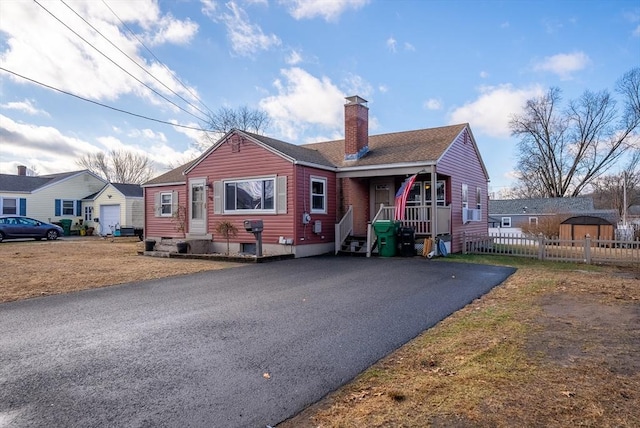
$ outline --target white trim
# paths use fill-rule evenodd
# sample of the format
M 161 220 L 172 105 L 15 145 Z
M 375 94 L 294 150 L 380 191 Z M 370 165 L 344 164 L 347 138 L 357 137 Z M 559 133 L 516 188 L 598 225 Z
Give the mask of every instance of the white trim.
M 309 186 L 310 208 L 310 213 L 323 214 L 327 214 L 327 204 L 328 194 L 327 183 L 328 181 L 326 177 L 316 176 L 310 176 Z M 323 199 L 323 209 L 313 209 L 313 200 L 314 196 L 313 189 L 313 183 L 315 182 L 322 183 L 323 187 L 323 194 L 321 195 Z
M 160 201 L 158 210 L 159 212 L 159 217 L 171 217 L 173 214 L 173 191 L 169 191 L 165 192 L 159 192 L 159 201 Z M 167 204 L 167 203 L 163 203 L 163 196 L 165 195 L 169 195 L 170 199 L 168 205 L 170 208 L 170 212 L 168 213 L 164 213 L 162 208 Z
M 277 176 L 272 175 L 270 176 L 266 176 L 247 178 L 248 177 L 238 178 L 230 178 L 222 180 L 222 214 L 228 215 L 249 214 L 276 214 L 277 196 Z M 257 182 L 262 182 L 268 180 L 273 182 L 273 194 L 272 201 L 273 207 L 269 209 L 235 209 L 231 210 L 227 209 L 226 190 L 227 184 L 232 183 L 256 181 Z M 264 200 L 262 202 L 264 206 Z M 237 199 L 237 192 L 236 197 Z

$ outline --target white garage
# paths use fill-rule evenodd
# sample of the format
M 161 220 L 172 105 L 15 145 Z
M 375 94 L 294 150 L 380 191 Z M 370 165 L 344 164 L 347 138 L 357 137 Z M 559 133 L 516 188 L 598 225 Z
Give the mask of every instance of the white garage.
M 113 234 L 116 228 L 116 227 L 120 225 L 120 220 L 121 216 L 120 205 L 100 205 L 100 215 L 99 219 L 100 223 L 100 234 L 103 235 Z

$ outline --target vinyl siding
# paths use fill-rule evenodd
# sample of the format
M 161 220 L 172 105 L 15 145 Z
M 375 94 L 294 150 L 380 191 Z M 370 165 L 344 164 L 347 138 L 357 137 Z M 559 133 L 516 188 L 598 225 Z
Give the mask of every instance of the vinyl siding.
M 451 252 L 462 252 L 462 239 L 463 233 L 488 233 L 487 217 L 488 213 L 488 178 L 485 174 L 475 146 L 469 134 L 465 129 L 451 145 L 437 165 L 437 174 L 450 176 L 447 194 L 451 199 L 452 235 Z M 462 184 L 467 184 L 469 208 L 476 208 L 476 188 L 481 187 L 481 198 L 482 216 L 480 222 L 469 222 L 463 225 L 462 218 Z
M 27 194 L 23 193 L 19 194 L 15 193 L 2 195 L 8 197 L 17 197 L 26 199 L 26 216 L 45 221 L 58 221 L 63 218 L 72 219 L 74 223 L 83 216 L 81 212 L 76 216 L 55 216 L 55 200 L 60 199 L 77 201 L 97 192 L 104 187 L 105 183 L 88 173 L 84 173 Z
M 293 219 L 295 224 L 295 241 L 296 245 L 306 245 L 333 242 L 335 237 L 336 209 L 336 204 L 337 200 L 336 193 L 337 186 L 335 174 L 331 172 L 303 166 L 296 166 L 295 193 L 295 211 Z M 315 213 L 311 212 L 311 178 L 326 178 L 326 213 Z M 313 226 L 316 220 L 321 222 L 321 233 L 317 234 L 313 232 Z M 310 213 L 311 217 L 311 222 L 305 225 L 302 220 L 304 212 Z
M 175 185 L 173 186 L 164 186 L 144 188 L 144 210 L 146 213 L 145 217 L 144 230 L 145 236 L 151 238 L 159 238 L 163 237 L 172 238 L 183 238 L 182 232 L 176 230 L 176 225 L 172 217 L 155 217 L 155 198 L 157 193 L 171 192 L 175 191 L 178 195 L 178 205 L 187 205 L 187 191 L 185 185 Z
M 278 244 L 279 237 L 294 238 L 294 220 L 296 212 L 294 201 L 294 166 L 292 162 L 277 155 L 251 141 L 245 140 L 234 147 L 240 151 L 235 151 L 231 142 L 224 143 L 212 152 L 189 173 L 188 177 L 206 177 L 207 183 L 212 185 L 207 190 L 207 231 L 213 235 L 214 242 L 222 242 L 223 238 L 216 236 L 215 228 L 220 221 L 225 220 L 231 221 L 238 228 L 238 235 L 230 240 L 231 243 L 255 243 L 255 236 L 244 229 L 244 219 L 263 219 L 264 229 L 262 236 L 263 244 Z M 285 214 L 267 213 L 240 213 L 226 214 L 222 211 L 219 215 L 214 213 L 214 201 L 218 199 L 214 194 L 213 183 L 234 179 L 275 178 L 277 187 L 277 176 L 287 176 L 287 209 Z M 275 193 L 276 205 L 279 191 L 276 187 Z M 218 200 L 224 204 L 224 194 Z
M 120 205 L 120 218 L 119 222 L 121 226 L 136 227 L 143 227 L 144 223 L 144 209 L 143 198 L 129 197 L 125 197 L 121 192 L 111 185 L 108 185 L 93 202 L 93 212 L 94 218 L 100 216 L 100 207 L 103 205 Z M 91 203 L 85 203 L 84 206 L 91 205 Z M 89 222 L 90 227 L 93 223 Z

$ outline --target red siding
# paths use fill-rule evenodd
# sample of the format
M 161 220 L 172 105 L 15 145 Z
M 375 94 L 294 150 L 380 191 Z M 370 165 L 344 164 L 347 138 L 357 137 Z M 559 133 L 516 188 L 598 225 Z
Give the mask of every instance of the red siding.
M 295 244 L 298 245 L 334 242 L 336 215 L 336 180 L 335 173 L 327 171 L 299 165 L 296 166 L 295 197 L 296 202 L 294 218 L 295 224 Z M 326 178 L 327 182 L 326 208 L 326 214 L 312 213 L 310 208 L 311 200 L 311 177 Z M 321 221 L 321 233 L 317 234 L 313 233 L 313 225 L 316 220 Z M 308 225 L 303 225 L 302 218 L 304 212 L 310 213 L 311 217 L 311 221 Z
M 264 177 L 287 176 L 287 214 L 273 214 L 269 213 L 253 214 L 244 213 L 238 214 L 213 214 L 213 189 L 208 189 L 207 214 L 207 231 L 214 235 L 214 241 L 218 241 L 215 231 L 216 226 L 220 220 L 229 220 L 237 227 L 239 232 L 237 237 L 229 241 L 236 243 L 255 243 L 255 236 L 244 229 L 244 219 L 262 219 L 264 224 L 264 230 L 262 237 L 264 244 L 277 244 L 280 236 L 293 237 L 293 216 L 294 212 L 293 197 L 293 163 L 275 154 L 253 142 L 245 139 L 241 141 L 236 140 L 232 137 L 213 151 L 189 173 L 187 177 L 206 177 L 208 183 L 225 180 Z
M 187 195 L 186 186 L 182 185 L 174 185 L 172 186 L 150 187 L 144 188 L 145 218 L 144 230 L 145 236 L 158 237 L 179 238 L 183 237 L 182 232 L 176 231 L 176 225 L 172 217 L 155 217 L 155 198 L 157 193 L 178 191 L 178 204 L 183 205 L 187 204 Z
M 462 236 L 464 232 L 471 233 L 488 233 L 487 217 L 488 197 L 488 178 L 485 174 L 475 145 L 466 128 L 449 148 L 437 165 L 437 173 L 450 176 L 450 181 L 447 188 L 448 194 L 451 198 L 452 232 L 451 252 L 457 252 L 462 251 Z M 481 187 L 481 193 L 482 221 L 462 224 L 462 184 L 468 184 L 468 208 L 476 208 L 476 188 Z

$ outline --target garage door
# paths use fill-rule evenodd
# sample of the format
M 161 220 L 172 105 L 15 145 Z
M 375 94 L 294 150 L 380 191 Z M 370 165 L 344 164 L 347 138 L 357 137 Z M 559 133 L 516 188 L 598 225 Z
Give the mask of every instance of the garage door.
M 105 235 L 112 234 L 115 230 L 117 225 L 119 227 L 120 217 L 120 205 L 100 205 L 100 234 Z

